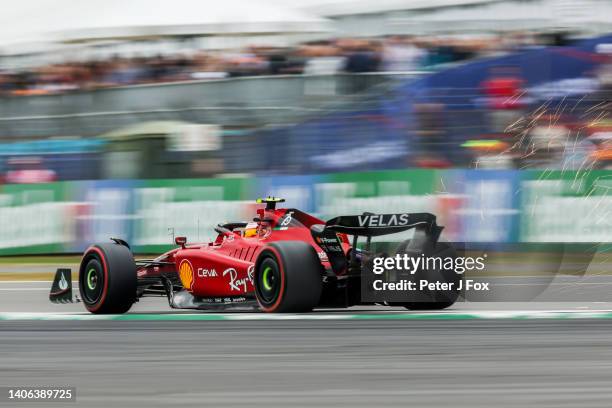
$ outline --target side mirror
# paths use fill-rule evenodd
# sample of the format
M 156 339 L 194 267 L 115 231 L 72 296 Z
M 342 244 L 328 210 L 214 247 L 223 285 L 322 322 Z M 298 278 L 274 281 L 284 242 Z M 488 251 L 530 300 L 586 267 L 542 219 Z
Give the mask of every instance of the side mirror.
M 185 245 L 187 241 L 187 238 L 184 236 L 179 236 L 175 237 L 175 244 L 180 246 L 183 248 L 185 248 Z

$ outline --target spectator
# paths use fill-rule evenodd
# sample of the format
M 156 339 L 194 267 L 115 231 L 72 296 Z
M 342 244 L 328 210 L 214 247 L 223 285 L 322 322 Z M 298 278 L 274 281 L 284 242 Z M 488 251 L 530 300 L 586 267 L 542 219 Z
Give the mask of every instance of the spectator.
M 337 47 L 328 43 L 319 44 L 305 47 L 304 52 L 308 58 L 305 64 L 303 73 L 311 75 L 332 75 L 341 71 L 346 64 L 346 58 L 342 55 Z
M 347 44 L 347 57 L 345 71 L 351 73 L 358 73 L 373 72 L 377 71 L 380 64 L 380 55 L 376 46 L 376 44 L 365 40 L 357 40 Z
M 486 105 L 489 111 L 489 115 L 493 131 L 497 133 L 505 133 L 507 127 L 511 125 L 523 115 L 522 111 L 524 98 L 522 88 L 523 82 L 517 69 L 513 67 L 496 67 L 491 72 L 491 76 L 481 84 L 481 90 L 486 96 Z
M 407 72 L 416 70 L 420 68 L 425 64 L 427 57 L 427 52 L 416 46 L 410 39 L 394 36 L 389 38 L 384 42 L 383 49 L 382 62 L 384 71 L 391 72 Z

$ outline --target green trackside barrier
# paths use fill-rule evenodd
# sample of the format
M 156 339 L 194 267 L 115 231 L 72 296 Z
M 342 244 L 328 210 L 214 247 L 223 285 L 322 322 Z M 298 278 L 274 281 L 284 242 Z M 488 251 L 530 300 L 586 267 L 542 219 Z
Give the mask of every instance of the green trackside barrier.
M 254 182 L 253 178 L 215 178 L 213 179 L 191 179 L 145 180 L 136 188 L 134 198 L 134 218 L 131 242 L 136 251 L 144 253 L 157 253 L 165 251 L 175 246 L 172 237 L 182 235 L 193 241 L 207 241 L 217 236 L 211 228 L 222 222 L 245 219 L 245 204 L 250 203 L 253 195 L 251 191 Z
M 45 254 L 63 252 L 66 246 L 75 239 L 69 228 L 68 222 L 71 218 L 70 190 L 69 186 L 70 182 L 55 182 L 57 183 L 10 185 L 0 186 L 0 255 Z
M 482 225 L 493 230 L 498 227 L 494 220 L 509 216 L 517 230 L 516 234 L 507 234 L 506 243 L 520 242 L 543 243 L 552 242 L 603 243 L 612 244 L 612 170 L 586 171 L 497 171 L 408 169 L 402 170 L 357 172 L 316 175 L 292 191 L 298 191 L 300 202 L 310 203 L 307 209 L 325 218 L 337 215 L 374 211 L 382 213 L 427 211 L 436 213 L 445 229 L 447 239 L 461 241 L 482 216 L 474 212 L 481 203 L 488 206 L 483 215 L 489 217 Z M 213 227 L 220 222 L 251 219 L 254 208 L 249 206 L 257 194 L 262 195 L 263 181 L 253 177 L 231 177 L 227 178 L 199 179 L 134 180 L 118 185 L 126 195 L 127 205 L 102 207 L 95 201 L 108 183 L 82 181 L 0 186 L 0 255 L 79 253 L 87 243 L 112 233 L 115 224 L 120 226 L 120 236 L 126 238 L 139 253 L 157 253 L 172 247 L 172 235 L 185 235 L 192 241 L 205 241 L 214 237 Z M 293 187 L 291 178 L 273 178 L 265 185 L 278 186 L 282 181 L 289 190 Z M 474 190 L 481 180 L 496 182 L 483 184 L 486 188 Z M 476 190 L 480 196 L 470 201 Z
M 603 242 L 612 243 L 612 170 L 588 170 L 578 171 L 526 171 L 522 173 L 520 210 L 521 208 L 521 242 Z

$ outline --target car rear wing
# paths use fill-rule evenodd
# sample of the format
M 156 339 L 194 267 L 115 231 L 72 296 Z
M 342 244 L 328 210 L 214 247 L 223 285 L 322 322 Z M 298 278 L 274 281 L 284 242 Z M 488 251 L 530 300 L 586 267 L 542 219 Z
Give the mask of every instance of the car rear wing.
M 372 237 L 393 234 L 409 230 L 415 228 L 415 233 L 410 242 L 409 246 L 424 251 L 435 247 L 442 231 L 443 227 L 437 225 L 435 215 L 428 213 L 416 213 L 382 214 L 364 213 L 360 215 L 341 216 L 328 220 L 325 225 L 319 224 L 311 226 L 311 233 L 315 241 L 327 255 L 333 269 L 337 274 L 346 269 L 349 264 L 356 264 L 357 250 L 351 251 L 350 261 L 348 263 L 336 233 L 346 234 L 353 236 L 352 248 L 356 249 L 360 235 L 366 237 L 364 250 L 369 252 Z
M 328 220 L 325 226 L 328 229 L 338 233 L 344 233 L 349 235 L 371 237 L 392 234 L 401 232 L 415 228 L 424 231 L 436 243 L 443 228 L 437 225 L 435 215 L 428 213 L 413 213 L 381 214 L 365 213 L 361 215 L 355 215 L 341 216 Z

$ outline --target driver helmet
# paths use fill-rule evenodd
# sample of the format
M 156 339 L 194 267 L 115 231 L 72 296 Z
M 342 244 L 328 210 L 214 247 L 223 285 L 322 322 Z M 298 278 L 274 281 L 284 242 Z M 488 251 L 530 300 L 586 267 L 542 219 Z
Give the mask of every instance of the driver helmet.
M 244 230 L 244 236 L 245 238 L 258 236 L 257 235 L 257 230 L 258 224 L 255 222 L 249 222 L 246 226 Z

